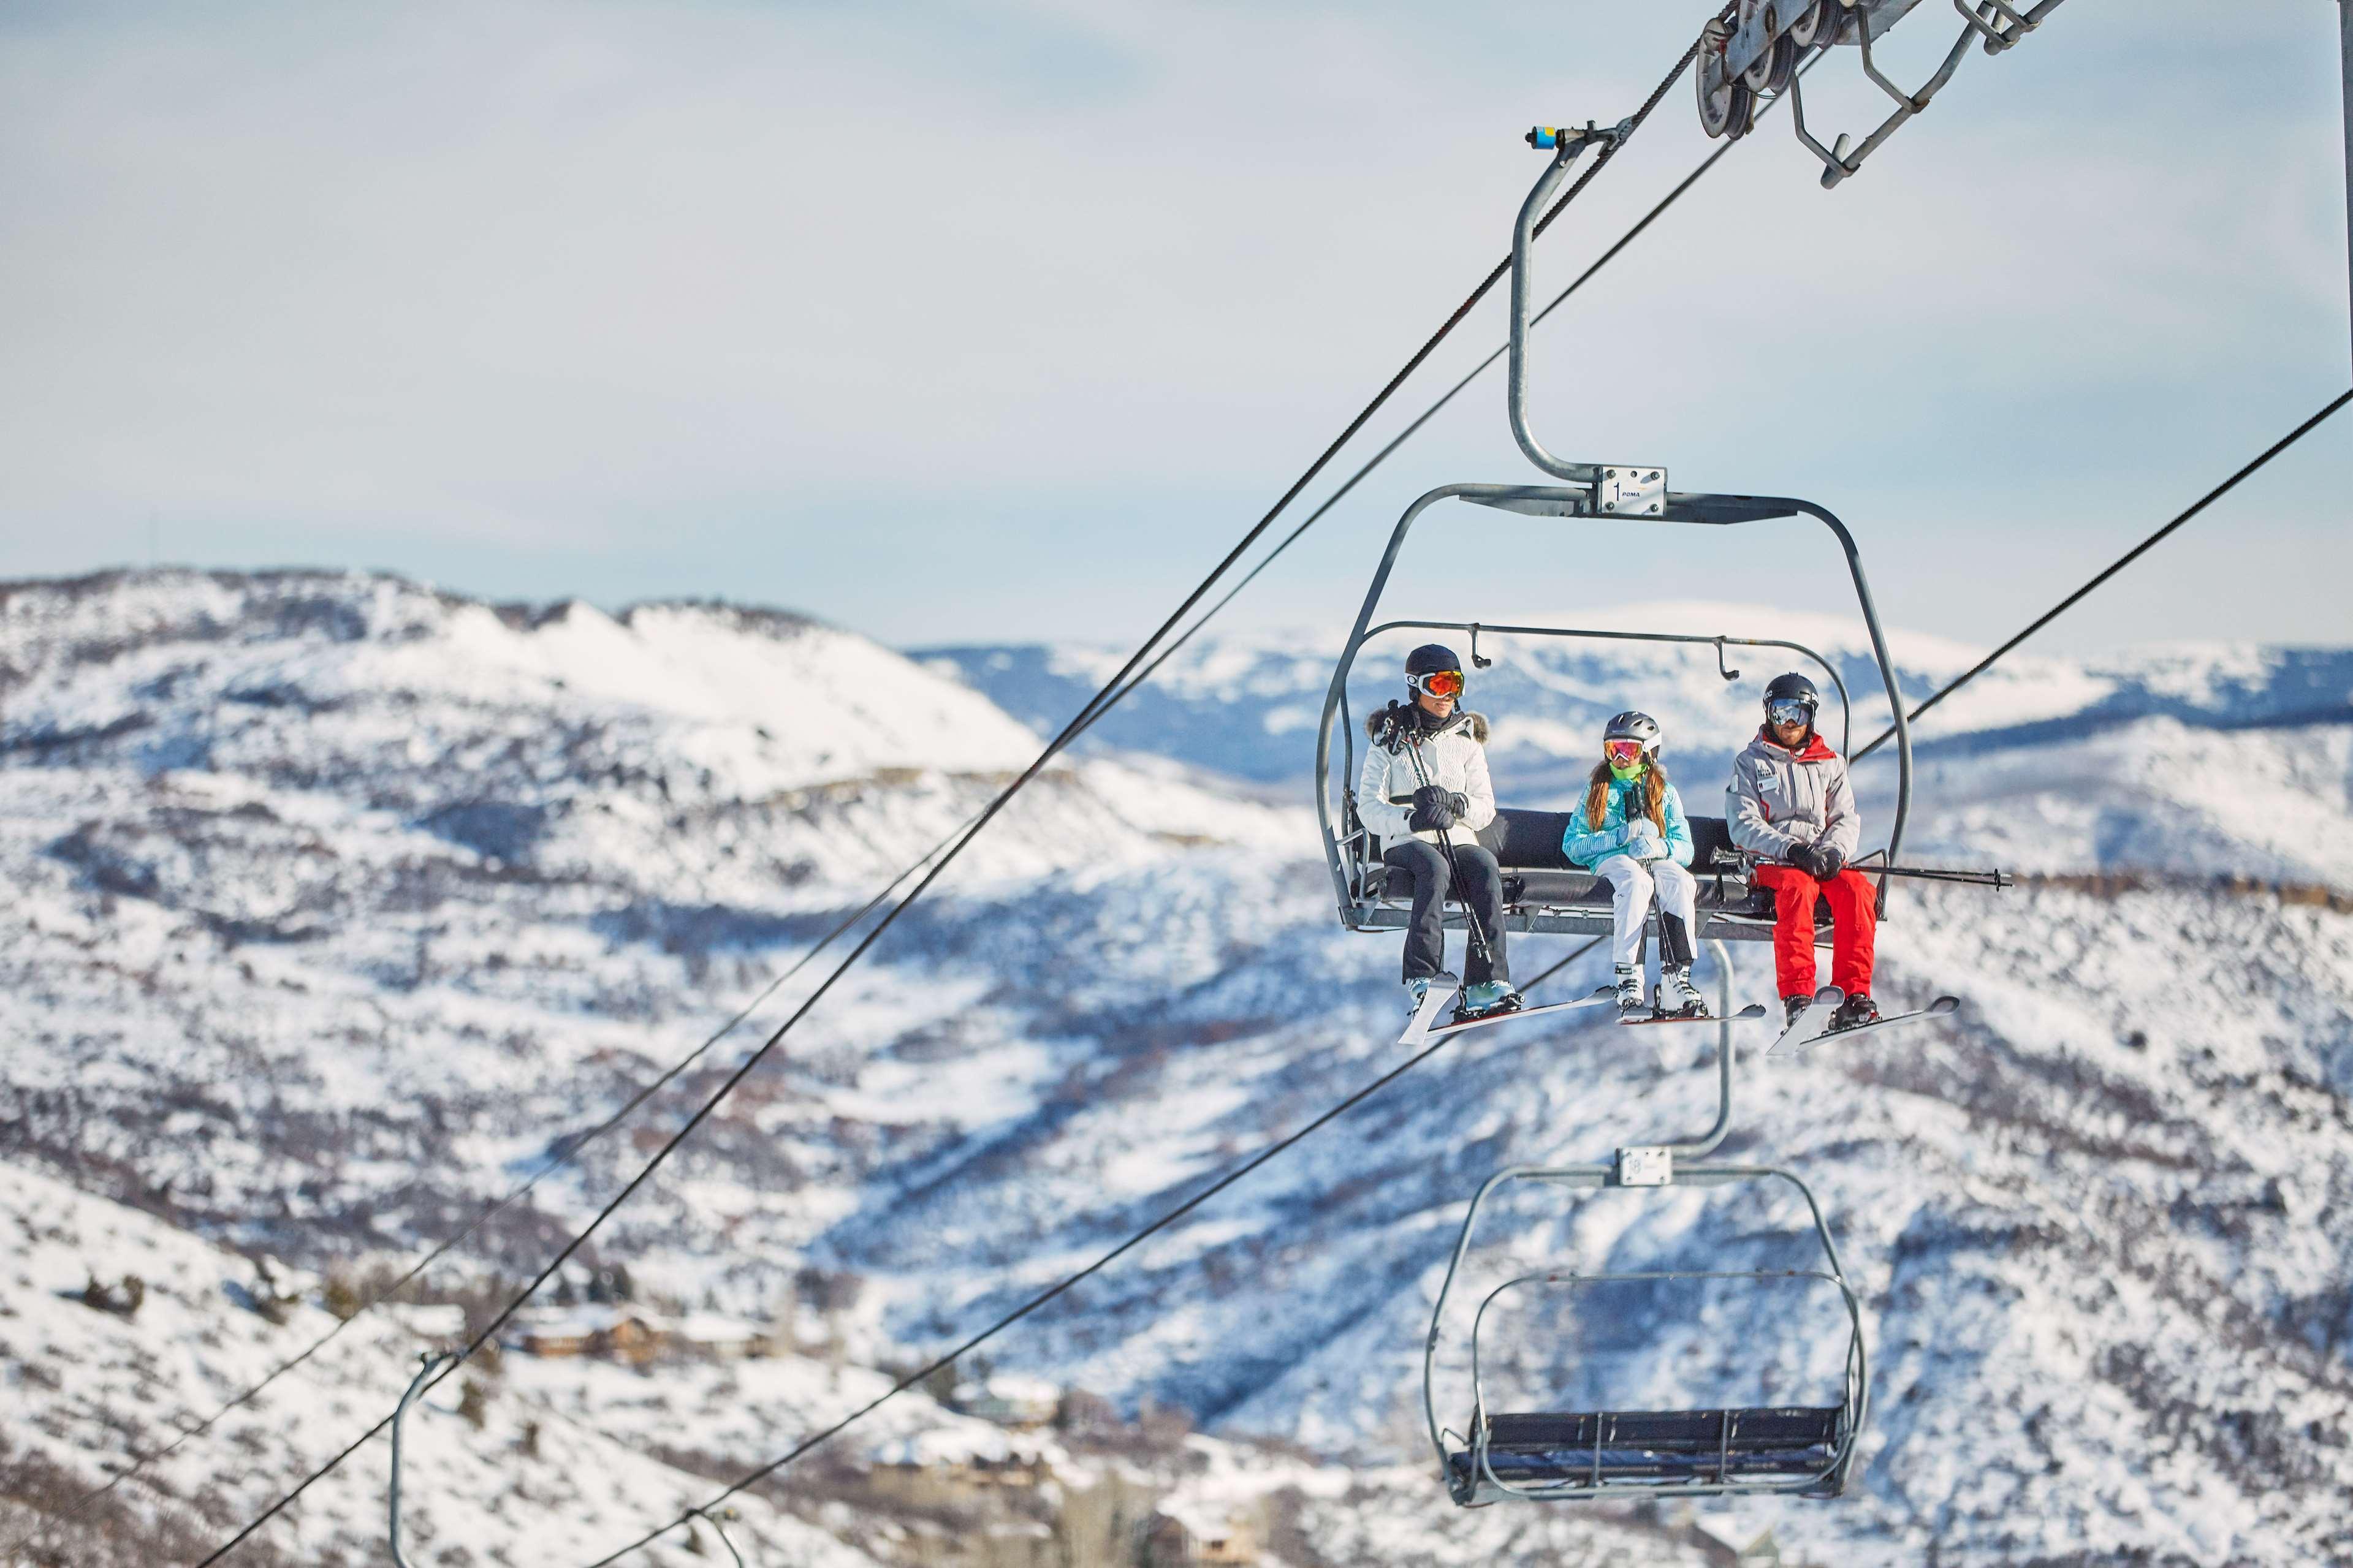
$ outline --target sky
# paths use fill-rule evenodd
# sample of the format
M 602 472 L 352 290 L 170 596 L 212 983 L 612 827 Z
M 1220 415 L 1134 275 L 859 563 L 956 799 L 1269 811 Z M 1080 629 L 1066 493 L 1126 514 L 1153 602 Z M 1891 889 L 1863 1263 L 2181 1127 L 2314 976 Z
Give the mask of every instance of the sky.
M 1529 123 L 1621 118 L 1652 88 L 1706 13 L 1688 1 L 1410 4 L 686 0 L 337 5 L 15 1 L 0 27 L 0 578 L 149 563 L 384 568 L 495 599 L 721 597 L 799 608 L 897 643 L 1140 637 L 1240 538 L 1499 258 L 1540 158 L 1520 141 Z M 2325 3 L 2073 0 L 2008 56 L 1970 55 L 1936 104 L 1832 193 L 1778 112 L 1537 335 L 1535 427 L 1564 456 L 1667 466 L 1675 488 L 1804 494 L 1848 520 L 1892 626 L 1994 643 L 2348 384 L 2346 210 L 2335 14 Z M 2064 620 L 2038 646 L 2057 652 L 2187 637 L 2347 642 L 2348 412 Z M 1487 619 L 1673 597 L 1841 605 L 1849 594 L 1835 547 L 1813 527 L 1492 533 L 1461 508 L 1418 534 L 1401 577 L 1429 611 Z M 1493 369 L 1234 604 L 1235 624 L 1343 631 L 1398 512 L 1435 484 L 1535 479 L 1511 442 Z M 1537 247 L 1537 289 L 1548 297 L 1708 153 L 1688 83 Z M 1498 289 L 1307 494 L 1311 504 L 1503 339 Z M 1883 109 L 1848 47 L 1808 79 L 1810 122 L 1862 131 Z M 1928 0 L 1885 43 L 1898 76 L 1922 78 L 1959 23 Z

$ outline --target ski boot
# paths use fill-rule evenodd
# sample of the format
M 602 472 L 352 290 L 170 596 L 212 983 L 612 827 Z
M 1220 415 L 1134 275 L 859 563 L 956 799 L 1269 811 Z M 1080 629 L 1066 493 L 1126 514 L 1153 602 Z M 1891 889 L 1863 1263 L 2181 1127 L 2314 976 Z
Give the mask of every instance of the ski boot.
M 1650 1010 L 1646 1002 L 1641 967 L 1633 964 L 1619 964 L 1614 967 L 1614 991 L 1617 1006 L 1622 1019 L 1647 1014 Z
M 1880 1021 L 1880 1013 L 1868 993 L 1857 992 L 1847 996 L 1831 1018 L 1827 1032 L 1835 1033 L 1867 1026 Z
M 1417 977 L 1403 982 L 1408 1016 L 1411 1018 L 1419 1014 L 1432 983 L 1430 977 Z
M 1661 1016 L 1688 1018 L 1704 1018 L 1709 1016 L 1704 998 L 1692 984 L 1690 967 L 1686 964 L 1662 964 L 1657 994 L 1656 1009 Z
M 1811 1004 L 1811 995 L 1800 994 L 1781 998 L 1784 1010 L 1784 1032 L 1795 1026 L 1801 1016 Z
M 1495 1014 L 1519 1011 L 1523 1005 L 1523 998 L 1504 982 L 1491 981 L 1469 984 L 1464 989 L 1454 1014 L 1457 1020 Z

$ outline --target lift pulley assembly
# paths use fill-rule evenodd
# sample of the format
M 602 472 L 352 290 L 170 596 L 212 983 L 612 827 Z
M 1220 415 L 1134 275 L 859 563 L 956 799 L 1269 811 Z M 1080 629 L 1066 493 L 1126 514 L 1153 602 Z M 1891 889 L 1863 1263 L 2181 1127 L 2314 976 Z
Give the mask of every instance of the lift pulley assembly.
M 2013 5 L 2002 0 L 1951 0 L 1965 26 L 1934 73 L 1918 89 L 1907 93 L 1883 74 L 1873 59 L 1873 44 L 1917 6 L 1919 0 L 1740 0 L 1734 18 L 1712 21 L 1704 31 L 1694 73 L 1702 127 L 1710 137 L 1739 138 L 1748 132 L 1763 99 L 1787 94 L 1796 136 L 1822 163 L 1821 186 L 1831 189 L 1850 175 L 1905 121 L 1918 114 L 1954 75 L 1973 39 L 1990 56 L 2006 51 L 2040 26 L 2063 0 L 2039 0 L 2031 5 Z M 1859 142 L 1841 132 L 1828 148 L 1806 128 L 1799 66 L 1807 54 L 1842 44 L 1856 46 L 1866 78 L 1895 101 L 1894 112 Z

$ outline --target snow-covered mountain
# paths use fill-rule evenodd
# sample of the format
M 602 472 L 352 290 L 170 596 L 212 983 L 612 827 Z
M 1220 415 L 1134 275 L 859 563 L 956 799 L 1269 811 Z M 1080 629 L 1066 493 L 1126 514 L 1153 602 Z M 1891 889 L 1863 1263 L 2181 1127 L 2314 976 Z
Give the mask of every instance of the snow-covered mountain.
M 1470 704 L 1491 717 L 1497 773 L 1534 791 L 1590 765 L 1602 722 L 1617 710 L 1638 706 L 1662 719 L 1687 776 L 1715 779 L 1722 761 L 1753 732 L 1763 683 L 1784 669 L 1799 669 L 1825 690 L 1835 740 L 1835 693 L 1820 665 L 1787 647 L 1681 645 L 1483 633 L 1476 650 L 1494 667 L 1470 669 Z M 2086 662 L 2014 653 L 1944 705 L 1915 742 L 1924 753 L 1996 750 L 2083 739 L 2155 717 L 2199 730 L 2285 729 L 2353 721 L 2353 649 L 2172 644 Z M 1339 627 L 1311 633 L 1205 632 L 1174 655 L 1152 682 L 1093 728 L 1090 744 L 1164 754 L 1259 782 L 1293 784 L 1312 771 L 1314 730 L 1340 646 Z M 1860 619 L 1720 602 L 1660 602 L 1558 616 L 1589 631 L 1781 639 L 1821 654 L 1853 699 L 1853 743 L 1860 747 L 1887 725 L 1887 703 Z M 1123 664 L 1127 649 L 1033 644 L 928 647 L 912 657 L 960 678 L 1034 729 L 1051 734 Z M 1348 694 L 1357 715 L 1400 694 L 1402 655 L 1415 643 L 1435 640 L 1471 654 L 1465 633 L 1400 630 L 1370 641 L 1354 668 Z M 1984 649 L 1896 631 L 1889 638 L 1911 704 L 1981 658 Z
M 12 586 L 0 600 L 0 856 L 16 897 L 0 929 L 8 1061 L 0 1206 L 26 1237 L 0 1295 L 0 1354 L 25 1414 L 5 1423 L 5 1501 L 29 1508 L 190 1417 L 300 1333 L 257 1328 L 244 1253 L 333 1275 L 409 1258 L 708 1036 L 840 918 L 975 811 L 1111 668 L 1071 649 L 897 655 L 818 622 L 707 605 L 504 611 L 377 576 L 142 574 Z M 1883 935 L 1883 999 L 1964 994 L 1957 1024 L 1742 1079 L 1733 1152 L 1799 1169 L 1821 1197 L 1864 1303 L 1879 1397 L 1848 1499 L 1731 1509 L 1728 1534 L 1771 1526 L 1786 1553 L 1814 1563 L 2295 1563 L 2353 1559 L 2340 1500 L 2353 1481 L 2353 1208 L 2352 652 L 2185 648 L 2104 661 L 2008 663 L 1924 726 L 1913 851 L 2045 875 L 2017 890 L 1905 889 Z M 1063 1274 L 1395 1064 L 1394 941 L 1336 931 L 1301 781 L 1328 666 L 1305 644 L 1205 637 L 1103 728 L 1106 748 L 1052 771 L 834 991 L 593 1247 L 678 1301 L 771 1321 L 831 1299 L 839 1375 L 797 1360 L 664 1378 L 508 1355 L 484 1426 L 428 1415 L 429 1563 L 592 1557 L 681 1505 L 686 1475 L 748 1468 L 865 1398 L 873 1365 L 913 1363 Z M 1472 1037 L 990 1346 L 998 1363 L 1323 1457 L 1236 1441 L 1202 1456 L 1296 1493 L 1274 1562 L 1317 1565 L 1708 1560 L 1674 1518 L 1446 1507 L 1419 1436 L 1419 1342 L 1462 1203 L 1489 1172 L 1704 1127 L 1714 1090 L 1699 1040 L 1623 1047 L 1610 1028 L 1535 1021 Z M 1630 700 L 1667 720 L 1689 790 L 1746 731 L 1770 657 L 1621 646 L 1556 654 L 1484 636 L 1473 703 L 1493 713 L 1506 794 L 1542 795 Z M 1565 1335 L 1531 1329 L 1504 1361 L 1528 1397 L 1799 1399 L 1837 1356 L 1836 1324 L 1788 1304 L 1658 1295 Z M 397 1313 L 364 1317 L 288 1394 L 119 1493 L 137 1527 L 206 1538 L 382 1415 L 408 1368 Z M 1474 1279 L 1539 1259 L 1591 1268 L 1800 1266 L 1798 1215 L 1735 1191 L 1681 1191 L 1503 1214 Z M 453 1291 L 534 1267 L 826 973 L 821 960 L 755 1006 L 742 1031 L 436 1273 Z M 913 1512 L 818 1468 L 746 1525 L 812 1562 L 934 1562 Z M 367 1561 L 382 1456 L 372 1448 L 269 1546 L 291 1562 Z M 1739 625 L 1692 605 L 1649 624 L 1809 642 L 1862 691 L 1854 627 Z M 132 1319 L 67 1296 L 127 1272 L 172 1282 Z M 854 1458 L 953 1419 L 916 1401 L 851 1446 Z M 1976 656 L 1897 634 L 1910 689 Z M 1739 997 L 1770 994 L 1759 949 L 1736 953 Z M 1566 945 L 1533 939 L 1516 955 L 1531 973 Z M 1468 1414 L 1451 1347 L 1448 1420 Z M 528 1421 L 558 1461 L 519 1455 Z

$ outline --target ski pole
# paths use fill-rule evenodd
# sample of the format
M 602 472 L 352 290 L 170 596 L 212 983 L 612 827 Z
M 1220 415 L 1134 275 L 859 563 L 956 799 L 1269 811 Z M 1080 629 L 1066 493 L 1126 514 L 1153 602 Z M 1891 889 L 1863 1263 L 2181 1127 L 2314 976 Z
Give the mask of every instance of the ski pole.
M 1475 910 L 1469 900 L 1463 897 L 1451 838 L 1446 828 L 1436 828 L 1447 867 L 1449 890 L 1463 910 L 1469 937 L 1479 954 L 1492 961 L 1493 951 Z M 1413 770 L 1421 788 L 1431 787 L 1420 756 L 1419 739 L 1407 739 L 1405 742 Z M 1388 730 L 1393 741 L 1397 738 L 1397 724 L 1392 720 Z

